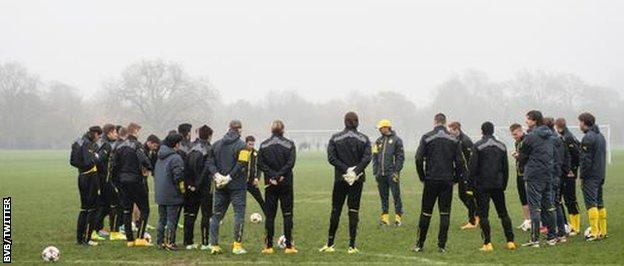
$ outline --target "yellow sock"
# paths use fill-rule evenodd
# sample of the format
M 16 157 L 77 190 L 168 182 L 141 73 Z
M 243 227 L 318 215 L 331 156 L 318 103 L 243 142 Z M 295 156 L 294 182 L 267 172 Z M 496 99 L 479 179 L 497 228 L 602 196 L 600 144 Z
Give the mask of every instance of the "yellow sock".
M 598 209 L 595 207 L 593 207 L 588 210 L 589 223 L 591 228 L 591 235 L 594 236 L 598 236 L 599 232 L 599 228 L 598 224 L 599 222 L 599 218 Z
M 606 217 L 607 219 L 607 213 L 606 208 L 602 208 L 598 209 L 598 224 L 600 232 L 600 235 L 605 236 L 607 235 L 607 222 Z
M 570 225 L 575 232 L 579 233 L 581 229 L 580 221 L 580 217 L 581 218 L 579 214 L 571 214 L 569 215 Z

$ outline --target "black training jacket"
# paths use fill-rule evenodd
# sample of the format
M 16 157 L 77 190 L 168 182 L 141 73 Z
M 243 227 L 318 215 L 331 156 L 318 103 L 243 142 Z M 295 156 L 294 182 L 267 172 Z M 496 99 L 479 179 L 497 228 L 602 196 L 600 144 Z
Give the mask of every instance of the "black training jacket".
M 265 184 L 269 184 L 270 178 L 279 181 L 279 177 L 285 177 L 278 185 L 289 186 L 293 186 L 293 169 L 296 159 L 296 148 L 294 142 L 282 136 L 276 135 L 275 134 L 261 143 L 259 151 L 258 163 L 258 167 L 264 174 Z
M 444 126 L 436 126 L 433 130 L 423 135 L 420 142 L 415 158 L 417 172 L 421 181 L 429 181 L 456 182 L 458 178 L 462 176 L 465 167 L 462 161 L 462 155 L 459 140 L 454 136 L 450 134 Z
M 330 138 L 327 149 L 328 161 L 330 164 L 334 166 L 335 177 L 335 181 L 339 181 L 344 180 L 342 176 L 351 167 L 356 166 L 355 170 L 356 174 L 362 174 L 357 182 L 365 182 L 365 177 L 364 170 L 370 162 L 372 157 L 371 144 L 369 138 L 364 134 L 360 132 L 355 128 L 345 128 L 344 130 L 335 134 Z
M 467 179 L 469 175 L 469 169 L 470 169 L 469 165 L 471 158 L 473 150 L 473 145 L 474 145 L 472 141 L 467 135 L 462 132 L 460 132 L 458 139 L 460 143 L 462 158 L 463 174 L 466 178 L 461 177 L 457 179 Z
M 493 135 L 487 135 L 475 143 L 473 147 L 472 157 L 470 163 L 470 175 L 468 183 L 473 187 L 480 189 L 500 189 L 505 190 L 507 186 L 509 173 L 508 159 L 506 147 L 503 142 L 498 141 Z
M 516 160 L 516 172 L 518 177 L 523 178 L 524 174 L 524 162 L 518 157 Z M 525 137 L 525 135 L 523 135 L 519 141 L 515 141 L 514 145 L 517 152 L 520 152 L 520 147 Z
M 187 159 L 184 174 L 185 172 L 184 178 L 185 186 L 189 187 L 192 186 L 198 188 L 205 188 L 206 186 L 210 187 L 210 182 L 209 177 L 204 171 L 208 157 L 211 147 L 210 143 L 206 140 L 204 140 L 197 138 L 192 144 L 192 146 L 187 155 Z
M 115 153 L 114 173 L 121 182 L 144 182 L 144 177 L 141 170 L 144 168 L 151 171 L 153 168 L 148 158 L 143 150 L 143 146 L 134 136 L 130 135 L 127 139 L 116 148 Z
M 546 126 L 542 125 L 527 133 L 519 148 L 520 152 L 519 160 L 524 166 L 524 180 L 528 181 L 547 182 L 553 182 L 554 157 L 553 132 Z
M 587 130 L 581 142 L 580 165 L 580 175 L 582 179 L 587 179 L 604 180 L 606 171 L 606 141 L 603 135 L 601 134 L 598 126 L 594 125 Z
M 567 175 L 570 170 L 570 158 L 569 153 L 562 138 L 553 130 L 553 134 L 554 156 L 554 163 L 553 174 L 555 182 L 559 182 L 559 178 Z
M 570 168 L 573 172 L 574 171 L 579 168 L 580 158 L 580 144 L 577 138 L 569 131 L 567 127 L 566 127 L 561 134 L 561 135 L 566 146 L 570 157 Z
M 100 184 L 102 185 L 107 182 L 111 181 L 111 174 L 110 172 L 112 168 L 113 163 L 111 159 L 112 147 L 114 141 L 110 140 L 104 136 L 102 139 L 101 144 L 98 151 L 99 158 L 98 171 L 100 175 Z

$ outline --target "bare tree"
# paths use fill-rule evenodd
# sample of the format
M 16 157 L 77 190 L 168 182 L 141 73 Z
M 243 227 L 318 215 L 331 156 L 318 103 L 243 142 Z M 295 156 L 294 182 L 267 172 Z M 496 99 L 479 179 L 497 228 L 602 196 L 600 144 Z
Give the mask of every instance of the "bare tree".
M 2 125 L 0 128 L 0 133 L 3 137 L 1 141 L 4 147 L 11 149 L 25 147 L 32 147 L 33 128 L 40 119 L 41 110 L 40 89 L 40 84 L 38 76 L 27 71 L 27 69 L 18 63 L 12 62 L 0 64 L 0 120 Z M 19 134 L 14 133 L 19 131 Z
M 103 92 L 107 96 L 109 107 L 117 111 L 117 117 L 121 112 L 126 119 L 130 118 L 141 121 L 151 128 L 162 132 L 173 127 L 178 123 L 191 119 L 206 122 L 211 119 L 215 104 L 218 99 L 218 94 L 206 79 L 197 79 L 189 77 L 178 64 L 159 60 L 146 60 L 131 65 L 124 70 L 119 79 L 109 81 L 105 83 Z

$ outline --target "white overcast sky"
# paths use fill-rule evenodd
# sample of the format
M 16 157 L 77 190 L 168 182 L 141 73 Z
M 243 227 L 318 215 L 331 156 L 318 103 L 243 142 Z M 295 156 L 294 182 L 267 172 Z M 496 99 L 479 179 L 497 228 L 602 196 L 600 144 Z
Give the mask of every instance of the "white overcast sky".
M 0 62 L 12 60 L 22 63 L 46 81 L 59 80 L 77 87 L 86 95 L 92 95 L 105 79 L 117 76 L 131 62 L 143 59 L 160 58 L 181 63 L 191 75 L 208 77 L 227 102 L 246 97 L 253 99 L 263 97 L 269 90 L 296 90 L 315 102 L 338 97 L 346 97 L 355 90 L 368 93 L 384 90 L 393 90 L 404 93 L 415 100 L 426 100 L 434 87 L 452 75 L 471 68 L 486 72 L 493 79 L 506 79 L 518 70 L 533 69 L 575 73 L 590 83 L 614 87 L 624 85 L 624 0 L 561 1 L 470 1 L 466 0 L 450 1 L 361 1 L 321 1 L 233 1 L 229 0 L 215 1 L 60 1 L 0 0 Z

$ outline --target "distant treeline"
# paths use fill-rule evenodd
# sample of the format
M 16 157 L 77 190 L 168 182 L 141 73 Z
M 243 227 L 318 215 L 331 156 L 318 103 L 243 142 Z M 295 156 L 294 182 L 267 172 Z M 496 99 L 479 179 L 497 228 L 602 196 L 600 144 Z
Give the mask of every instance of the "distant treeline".
M 284 120 L 287 130 L 325 130 L 342 129 L 344 112 L 357 111 L 360 117 L 360 129 L 373 138 L 377 136 L 374 126 L 380 118 L 390 119 L 398 133 L 406 140 L 407 147 L 413 149 L 417 144 L 416 137 L 431 128 L 433 115 L 438 112 L 444 112 L 451 121 L 460 121 L 464 129 L 472 135 L 478 135 L 478 128 L 483 121 L 491 121 L 497 126 L 506 127 L 513 122 L 524 123 L 524 113 L 532 109 L 539 109 L 547 116 L 567 118 L 570 125 L 577 125 L 576 117 L 580 112 L 587 111 L 594 113 L 599 124 L 611 124 L 611 141 L 618 146 L 624 143 L 624 116 L 622 112 L 624 101 L 620 92 L 615 89 L 587 84 L 576 75 L 542 71 L 520 71 L 509 80 L 492 81 L 482 72 L 468 71 L 448 79 L 437 86 L 431 100 L 426 103 L 413 102 L 402 94 L 390 91 L 367 95 L 354 92 L 346 99 L 336 99 L 320 103 L 311 102 L 293 91 L 271 91 L 260 101 L 242 99 L 228 105 L 222 101 L 216 88 L 205 78 L 189 76 L 180 64 L 159 60 L 148 60 L 131 64 L 117 77 L 105 81 L 94 97 L 84 98 L 78 89 L 59 81 L 43 82 L 37 75 L 18 63 L 12 62 L 0 63 L 0 149 L 32 149 L 67 148 L 89 125 L 111 123 L 124 125 L 134 120 L 143 126 L 142 138 L 153 132 L 161 136 L 184 121 L 196 125 L 207 124 L 215 130 L 218 139 L 231 118 L 243 120 L 243 134 L 254 134 L 262 138 L 267 135 L 270 122 L 275 119 Z M 329 136 L 329 132 L 296 132 L 293 137 L 311 147 L 323 147 Z

